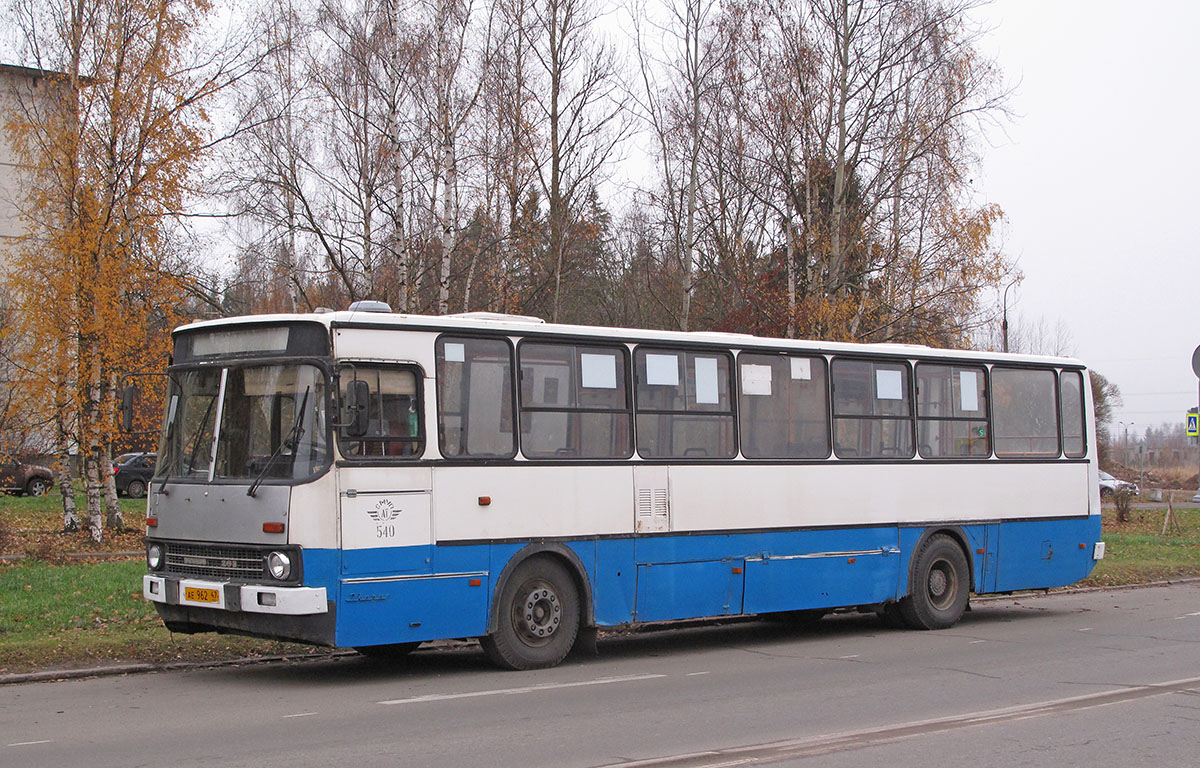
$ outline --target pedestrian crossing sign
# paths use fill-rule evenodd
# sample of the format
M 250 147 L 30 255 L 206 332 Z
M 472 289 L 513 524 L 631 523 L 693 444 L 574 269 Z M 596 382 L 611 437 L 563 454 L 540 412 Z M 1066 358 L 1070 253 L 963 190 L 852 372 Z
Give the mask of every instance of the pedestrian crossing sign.
M 1187 425 L 1187 436 L 1200 437 L 1200 414 L 1194 413 L 1186 413 Z

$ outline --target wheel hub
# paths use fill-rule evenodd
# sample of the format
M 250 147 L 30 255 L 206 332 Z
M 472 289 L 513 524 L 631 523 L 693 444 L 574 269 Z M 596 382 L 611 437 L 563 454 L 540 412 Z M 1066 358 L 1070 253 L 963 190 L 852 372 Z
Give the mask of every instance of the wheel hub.
M 929 591 L 931 596 L 935 598 L 942 598 L 946 593 L 948 586 L 948 580 L 945 572 L 939 569 L 935 569 L 930 573 L 929 584 Z
M 546 638 L 554 634 L 560 625 L 562 612 L 561 604 L 556 593 L 545 586 L 541 586 L 529 592 L 522 604 L 521 621 L 524 630 L 528 635 L 538 638 Z

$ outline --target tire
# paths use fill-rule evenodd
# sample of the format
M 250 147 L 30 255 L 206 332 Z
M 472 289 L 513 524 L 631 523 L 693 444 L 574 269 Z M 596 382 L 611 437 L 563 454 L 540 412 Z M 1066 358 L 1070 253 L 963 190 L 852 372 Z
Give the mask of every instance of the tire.
M 43 478 L 39 477 L 33 477 L 26 483 L 25 492 L 28 496 L 34 497 L 38 497 L 46 495 L 50 488 L 50 482 Z
M 356 647 L 355 651 L 364 656 L 373 660 L 394 661 L 405 658 L 420 646 L 421 642 L 405 642 L 401 643 Z
M 1107 501 L 1111 499 L 1114 493 L 1112 489 L 1105 487 L 1100 488 L 1100 496 L 1103 501 Z
M 143 498 L 146 493 L 146 485 L 143 481 L 136 479 L 132 479 L 128 484 L 126 488 L 126 495 L 130 498 Z
M 928 538 L 918 552 L 912 574 L 912 588 L 910 594 L 899 602 L 900 613 L 906 624 L 913 629 L 932 630 L 949 628 L 958 622 L 967 606 L 970 585 L 967 559 L 958 543 L 948 536 L 940 534 Z
M 566 568 L 557 561 L 544 557 L 533 557 L 517 565 L 503 585 L 497 604 L 496 631 L 479 639 L 488 658 L 499 667 L 516 670 L 529 670 L 555 666 L 565 658 L 574 644 L 580 625 L 580 603 L 575 583 Z

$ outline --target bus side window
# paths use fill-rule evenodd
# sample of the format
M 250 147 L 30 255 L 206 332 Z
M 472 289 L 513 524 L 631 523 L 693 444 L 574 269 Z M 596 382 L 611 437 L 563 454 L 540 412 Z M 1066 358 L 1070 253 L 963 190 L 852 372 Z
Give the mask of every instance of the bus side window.
M 826 363 L 824 358 L 757 354 L 744 352 L 738 356 L 739 382 L 739 416 L 742 454 L 748 458 L 787 458 L 802 459 L 825 458 L 829 456 L 830 446 L 826 375 Z
M 1082 374 L 1077 371 L 1063 371 L 1060 375 L 1060 404 L 1063 434 L 1063 444 L 1065 456 L 1072 458 L 1080 458 L 1086 456 L 1086 442 L 1084 438 L 1084 417 L 1082 387 Z
M 1055 457 L 1059 455 L 1059 438 L 1055 374 L 1053 370 L 1008 368 L 994 367 L 992 371 L 992 395 L 995 454 L 1000 457 Z
M 986 391 L 986 370 L 981 367 L 963 367 L 938 364 L 920 363 L 916 366 L 917 380 L 918 433 L 919 453 L 924 458 L 986 458 L 989 454 L 988 418 Z
M 832 365 L 834 433 L 834 450 L 840 458 L 911 458 L 914 454 L 910 375 L 906 363 L 835 358 Z
M 514 404 L 512 349 L 507 341 L 501 339 L 442 336 L 438 340 L 435 347 L 439 431 L 442 456 L 449 458 L 511 458 L 516 452 L 513 412 Z
M 349 458 L 384 457 L 416 457 L 423 453 L 424 439 L 419 409 L 417 377 L 413 370 L 395 367 L 371 367 L 359 365 L 352 372 L 348 369 L 342 373 L 340 395 L 344 404 L 348 384 L 356 379 L 369 382 L 370 398 L 367 405 L 368 421 L 367 433 L 360 437 L 351 438 L 339 432 L 339 446 L 343 456 Z

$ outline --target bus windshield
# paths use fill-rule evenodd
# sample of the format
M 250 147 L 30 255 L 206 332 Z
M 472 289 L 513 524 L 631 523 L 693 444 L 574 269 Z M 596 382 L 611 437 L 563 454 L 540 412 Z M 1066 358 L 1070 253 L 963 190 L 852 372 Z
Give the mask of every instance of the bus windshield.
M 206 482 L 217 480 L 269 480 L 299 481 L 321 473 L 330 463 L 325 412 L 325 376 L 318 367 L 306 364 L 250 364 L 236 367 L 209 367 L 174 372 L 170 380 L 156 477 Z

